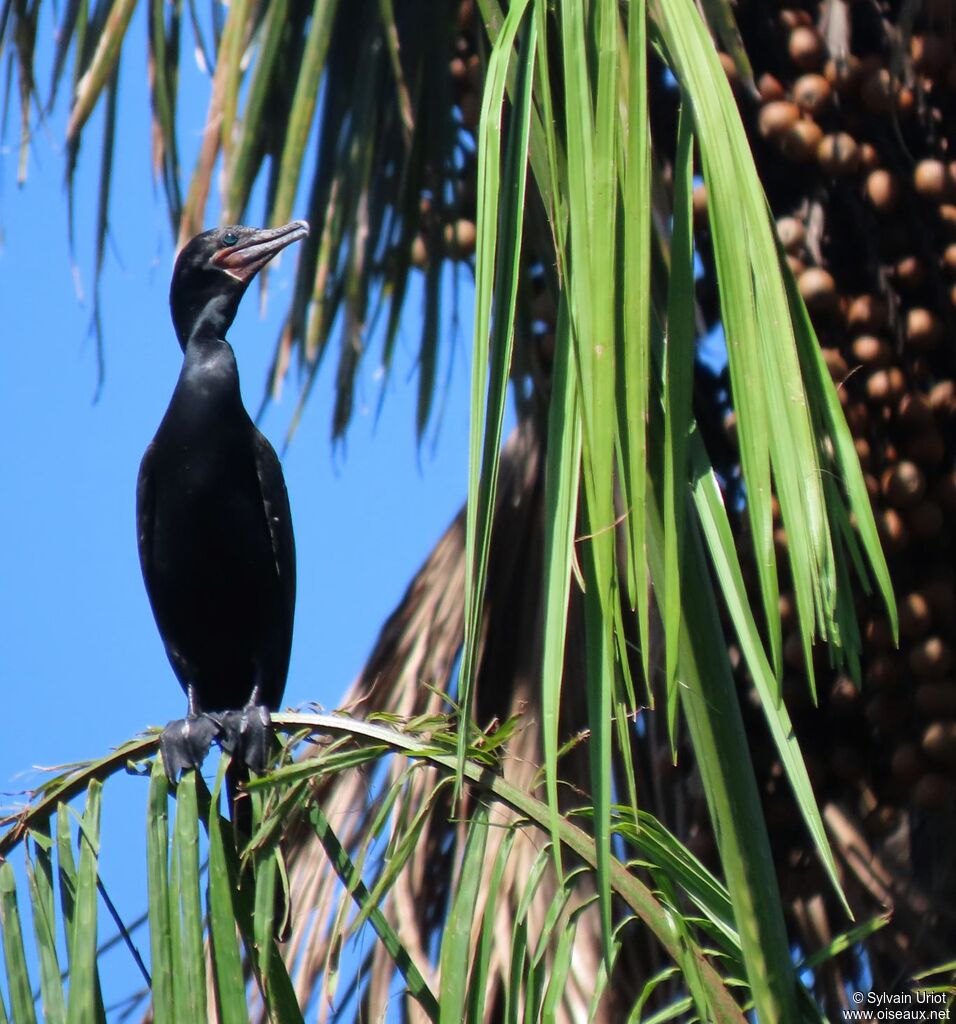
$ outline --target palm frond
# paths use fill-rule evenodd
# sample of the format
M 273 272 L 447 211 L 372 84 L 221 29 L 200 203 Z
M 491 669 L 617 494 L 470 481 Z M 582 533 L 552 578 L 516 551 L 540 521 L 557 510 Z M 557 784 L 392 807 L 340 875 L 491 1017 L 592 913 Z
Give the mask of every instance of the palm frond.
M 569 820 L 561 823 L 560 840 L 584 864 L 556 887 L 547 882 L 553 863 L 546 843 L 535 848 L 531 831 L 547 834 L 548 808 L 502 776 L 483 751 L 479 737 L 464 766 L 471 808 L 467 820 L 446 822 L 459 832 L 463 853 L 449 898 L 452 908 L 439 954 L 441 987 L 434 995 L 427 979 L 439 964 L 423 973 L 393 911 L 401 890 L 397 878 L 415 864 L 410 859 L 377 895 L 363 882 L 354 852 L 336 834 L 322 805 L 323 782 L 343 775 L 337 759 L 317 757 L 277 769 L 249 783 L 259 828 L 244 852 L 232 845 L 231 830 L 219 820 L 217 797 L 224 777 L 224 761 L 212 798 L 194 772 L 187 773 L 175 789 L 176 819 L 165 850 L 151 840 L 151 928 L 166 929 L 154 942 L 154 969 L 170 971 L 171 983 L 153 982 L 171 995 L 168 1019 L 205 1019 L 204 903 L 208 911 L 212 956 L 210 962 L 219 1013 L 237 1015 L 235 957 L 224 953 L 230 933 L 240 933 L 264 1012 L 282 1021 L 302 1019 L 286 968 L 271 935 L 275 850 L 261 838 L 290 820 L 309 820 L 327 859 L 325 872 L 344 884 L 327 905 L 337 932 L 342 928 L 341 906 L 354 900 L 380 937 L 392 966 L 406 978 L 407 994 L 432 1020 L 452 1019 L 483 994 L 471 992 L 472 975 L 460 973 L 461 962 L 471 963 L 476 945 L 486 933 L 485 916 L 500 928 L 502 906 L 484 900 L 485 849 L 495 831 L 500 839 L 517 829 L 520 839 L 508 839 L 494 862 L 504 871 L 523 843 L 532 862 L 512 880 L 516 897 L 508 960 L 502 964 L 505 1006 L 543 999 L 570 900 L 575 897 L 578 918 L 595 899 L 579 896 L 582 879 L 590 878 L 599 858 L 587 833 Z M 275 719 L 282 728 L 347 738 L 356 762 L 373 771 L 384 750 L 430 765 L 429 771 L 401 772 L 397 785 L 415 792 L 419 780 L 426 780 L 425 802 L 448 812 L 452 804 L 436 795 L 456 771 L 455 737 L 441 716 L 402 729 L 336 715 L 286 714 Z M 95 908 L 97 882 L 96 855 L 100 802 L 99 764 L 72 768 L 70 778 L 88 783 L 87 807 L 79 823 L 80 861 L 75 870 L 69 846 L 60 845 L 60 858 L 74 878 L 67 1019 L 98 1019 Z M 667 913 L 650 890 L 623 863 L 611 864 L 612 888 L 679 964 L 694 959 L 709 1013 L 717 1020 L 743 1020 L 719 976 L 689 932 L 678 942 Z M 31 1019 L 32 997 L 16 905 L 16 885 L 10 865 L 5 863 L 2 907 L 7 973 L 18 1018 Z M 153 768 L 148 797 L 150 836 L 161 838 L 167 793 L 160 765 Z M 210 875 L 207 900 L 201 898 L 197 830 L 202 822 L 210 835 L 210 859 L 218 874 Z M 522 981 L 522 960 L 514 956 L 515 941 L 525 946 L 535 982 L 529 989 Z M 20 835 L 44 813 L 42 801 L 20 814 Z M 290 809 L 286 782 L 291 771 L 302 783 Z M 420 824 L 405 848 L 418 848 L 423 838 Z M 387 861 L 378 858 L 365 872 L 388 871 Z M 154 1019 L 163 1020 L 163 997 L 153 1005 Z M 663 860 L 655 869 L 666 874 L 670 866 Z M 167 884 L 163 885 L 163 866 L 168 858 Z M 473 980 L 485 982 L 487 976 L 479 970 Z M 168 950 L 155 945 L 168 939 Z

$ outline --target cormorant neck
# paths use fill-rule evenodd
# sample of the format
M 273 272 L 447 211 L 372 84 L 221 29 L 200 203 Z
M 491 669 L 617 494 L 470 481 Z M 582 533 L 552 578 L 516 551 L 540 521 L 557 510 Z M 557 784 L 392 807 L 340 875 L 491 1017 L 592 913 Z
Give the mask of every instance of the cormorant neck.
M 185 308 L 183 316 L 176 316 L 178 311 L 174 308 L 174 322 L 178 339 L 181 347 L 185 353 L 188 344 L 195 342 L 225 340 L 225 336 L 235 317 L 241 296 L 231 291 L 218 293 L 208 298 L 200 308 Z
M 202 396 L 202 404 L 205 408 L 220 409 L 219 400 L 226 399 L 230 404 L 236 402 L 241 409 L 238 370 L 234 352 L 229 342 L 210 331 L 195 331 L 188 340 L 184 350 L 184 357 L 179 386 L 184 387 L 189 394 Z

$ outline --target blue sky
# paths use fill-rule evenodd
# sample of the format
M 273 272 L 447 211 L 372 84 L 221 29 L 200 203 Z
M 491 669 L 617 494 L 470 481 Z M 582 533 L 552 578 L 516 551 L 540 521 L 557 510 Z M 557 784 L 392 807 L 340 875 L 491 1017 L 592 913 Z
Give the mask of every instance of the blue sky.
M 0 519 L 3 552 L 0 576 L 0 672 L 5 702 L 0 758 L 0 807 L 11 808 L 39 777 L 32 767 L 96 757 L 140 731 L 184 714 L 185 700 L 165 657 L 144 591 L 137 557 L 133 516 L 138 463 L 165 409 L 182 359 L 169 319 L 166 293 L 174 254 L 162 198 L 150 180 L 143 9 L 134 18 L 120 101 L 122 147 L 115 156 L 111 243 L 101 288 L 107 377 L 96 403 L 96 349 L 88 333 L 91 305 L 76 298 L 68 248 L 62 148 L 65 117 L 62 104 L 34 138 L 26 186 L 16 186 L 16 132 L 8 131 L 0 158 L 0 303 L 4 323 L 0 348 L 0 421 L 3 486 Z M 284 463 L 297 539 L 299 582 L 295 635 L 285 703 L 316 701 L 332 708 L 363 662 L 385 617 L 465 497 L 471 290 L 466 288 L 450 389 L 437 443 L 417 447 L 414 431 L 417 302 L 413 296 L 382 416 L 374 422 L 380 384 L 374 378 L 376 345 L 363 371 L 356 416 L 345 447 L 333 452 L 329 440 L 335 353 L 321 375 Z M 139 884 L 146 783 L 134 778 L 112 780 L 105 793 L 103 878 L 125 917 L 137 917 L 146 898 Z M 259 318 L 259 290 L 250 290 L 229 335 L 236 350 L 247 408 L 257 409 L 295 264 L 289 251 L 270 281 L 265 318 Z M 96 124 L 82 151 L 78 185 L 77 249 L 84 290 L 90 290 L 98 164 L 98 132 Z M 206 106 L 206 86 L 197 69 L 184 67 L 182 138 L 186 154 L 194 153 Z M 261 426 L 279 449 L 295 402 L 294 380 L 282 402 L 268 410 Z M 48 57 L 51 6 L 43 5 L 40 33 Z M 128 991 L 129 975 L 124 981 L 106 1000 Z

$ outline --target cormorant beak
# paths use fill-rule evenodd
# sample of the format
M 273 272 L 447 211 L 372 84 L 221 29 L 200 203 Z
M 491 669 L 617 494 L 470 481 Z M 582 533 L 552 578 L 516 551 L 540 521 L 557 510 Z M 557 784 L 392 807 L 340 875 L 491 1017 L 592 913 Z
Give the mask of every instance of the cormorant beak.
M 234 278 L 247 284 L 268 262 L 287 246 L 307 236 L 309 232 L 309 225 L 301 219 L 276 228 L 255 230 L 244 236 L 234 245 L 220 249 L 210 258 L 213 264 Z

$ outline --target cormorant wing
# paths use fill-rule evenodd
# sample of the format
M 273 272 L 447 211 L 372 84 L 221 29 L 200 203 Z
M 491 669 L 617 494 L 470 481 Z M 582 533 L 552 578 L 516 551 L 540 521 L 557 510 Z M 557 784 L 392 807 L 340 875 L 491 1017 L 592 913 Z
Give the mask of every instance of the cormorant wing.
M 155 446 L 153 442 L 148 445 L 141 462 L 137 481 L 136 500 L 136 522 L 138 549 L 141 566 L 148 594 L 152 595 L 153 574 L 152 545 L 154 523 L 155 497 L 153 482 L 153 459 Z
M 280 463 L 276 454 L 270 443 L 260 431 L 255 431 L 255 461 L 264 510 L 270 535 L 275 562 L 290 623 L 295 604 L 296 574 L 295 544 L 288 495 Z

